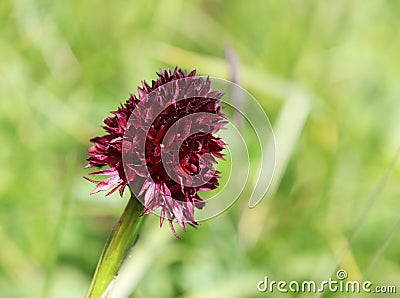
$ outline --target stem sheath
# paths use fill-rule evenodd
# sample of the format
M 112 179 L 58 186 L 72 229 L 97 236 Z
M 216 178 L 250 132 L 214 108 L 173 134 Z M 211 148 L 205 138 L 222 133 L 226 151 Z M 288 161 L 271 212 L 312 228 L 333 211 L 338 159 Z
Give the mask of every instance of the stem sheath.
M 136 239 L 138 233 L 138 229 L 141 225 L 139 223 L 143 218 L 139 216 L 143 210 L 143 206 L 136 198 L 133 193 L 121 217 L 114 227 L 110 234 L 99 261 L 86 298 L 98 298 L 105 297 L 107 289 L 116 276 L 123 260 L 126 254 Z

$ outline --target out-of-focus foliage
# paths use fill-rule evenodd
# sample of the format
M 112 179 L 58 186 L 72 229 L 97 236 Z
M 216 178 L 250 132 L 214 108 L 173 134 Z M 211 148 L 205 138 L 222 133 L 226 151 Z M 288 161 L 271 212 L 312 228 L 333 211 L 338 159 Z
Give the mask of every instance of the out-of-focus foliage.
M 274 128 L 280 123 L 277 133 L 278 157 L 284 159 L 274 191 L 268 200 L 263 200 L 255 209 L 248 209 L 246 200 L 241 200 L 217 218 L 203 222 L 198 230 L 189 229 L 182 241 L 175 240 L 167 227 L 159 230 L 156 217 L 152 216 L 146 221 L 142 238 L 137 248 L 140 261 L 135 274 L 135 297 L 258 297 L 257 282 L 266 275 L 275 280 L 326 280 L 340 267 L 347 270 L 350 280 L 369 279 L 375 284 L 395 284 L 400 292 L 400 229 L 399 224 L 400 162 L 396 155 L 400 142 L 400 3 L 394 0 L 380 1 L 183 1 L 76 1 L 2 0 L 0 7 L 0 297 L 83 297 L 108 233 L 127 200 L 116 196 L 88 195 L 93 185 L 82 179 L 89 138 L 102 133 L 99 123 L 144 80 L 151 80 L 160 68 L 179 66 L 187 69 L 196 68 L 202 74 L 230 79 L 231 73 L 223 51 L 229 46 L 239 58 L 239 83 L 253 94 L 265 109 Z M 296 113 L 282 113 L 290 100 L 303 114 L 303 121 L 295 121 Z M 298 297 L 302 294 L 284 294 Z

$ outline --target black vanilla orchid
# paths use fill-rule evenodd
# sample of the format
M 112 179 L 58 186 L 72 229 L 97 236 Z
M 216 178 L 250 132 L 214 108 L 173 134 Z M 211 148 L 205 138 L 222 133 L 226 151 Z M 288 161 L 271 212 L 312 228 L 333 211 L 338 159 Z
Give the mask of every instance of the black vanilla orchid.
M 131 94 L 128 100 L 115 111 L 111 112 L 113 116 L 105 119 L 103 128 L 108 132 L 103 136 L 90 139 L 94 144 L 88 151 L 88 168 L 101 168 L 108 165 L 108 168 L 90 174 L 95 176 L 100 175 L 109 175 L 106 179 L 99 181 L 86 178 L 97 185 L 92 193 L 106 191 L 108 195 L 118 190 L 121 197 L 127 184 L 145 206 L 142 215 L 158 210 L 160 211 L 160 226 L 167 217 L 173 233 L 178 238 L 172 223 L 175 219 L 185 231 L 185 222 L 193 226 L 199 225 L 194 216 L 194 209 L 203 207 L 205 203 L 196 192 L 215 189 L 218 185 L 219 172 L 211 169 L 217 162 L 215 158 L 221 158 L 225 143 L 214 134 L 225 124 L 226 117 L 221 113 L 221 92 L 211 90 L 209 78 L 197 77 L 195 69 L 188 74 L 182 70 L 175 68 L 174 72 L 169 69 L 157 73 L 159 78 L 151 83 L 151 86 L 145 82 L 138 89 L 138 96 Z M 176 165 L 167 168 L 161 152 L 174 144 L 180 144 Z M 214 115 L 220 119 L 212 120 L 206 116 L 197 117 L 190 121 L 190 115 Z M 205 177 L 203 183 L 193 183 L 198 174 Z M 181 120 L 185 120 L 180 126 L 176 125 Z M 129 157 L 127 162 L 123 157 L 124 154 Z M 173 159 L 172 154 L 167 162 Z M 143 147 L 143 155 L 139 154 Z

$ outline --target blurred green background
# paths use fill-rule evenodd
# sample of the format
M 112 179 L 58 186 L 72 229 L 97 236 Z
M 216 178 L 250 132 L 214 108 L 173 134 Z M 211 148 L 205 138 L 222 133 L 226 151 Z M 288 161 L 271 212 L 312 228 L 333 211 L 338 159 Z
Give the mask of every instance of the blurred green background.
M 277 174 L 268 197 L 253 209 L 248 209 L 245 197 L 217 218 L 203 222 L 199 230 L 189 229 L 181 241 L 174 238 L 167 225 L 159 230 L 157 217 L 149 216 L 140 240 L 119 288 L 122 298 L 134 288 L 134 297 L 274 297 L 278 294 L 257 292 L 257 282 L 266 276 L 276 280 L 325 280 L 333 276 L 338 268 L 346 269 L 350 280 L 370 279 L 375 285 L 395 285 L 400 292 L 400 162 L 398 157 L 400 141 L 400 2 L 395 0 L 379 1 L 183 1 L 86 1 L 2 0 L 0 7 L 0 297 L 83 297 L 109 231 L 127 202 L 116 195 L 104 199 L 104 194 L 88 196 L 93 185 L 81 178 L 89 172 L 83 169 L 90 138 L 103 133 L 100 124 L 143 80 L 151 80 L 160 68 L 180 66 L 185 69 L 197 68 L 199 73 L 229 79 L 233 75 L 224 51 L 229 48 L 238 59 L 238 82 L 258 99 L 270 118 L 277 140 Z M 286 293 L 281 297 L 309 297 L 313 295 Z M 326 292 L 321 297 L 348 296 Z

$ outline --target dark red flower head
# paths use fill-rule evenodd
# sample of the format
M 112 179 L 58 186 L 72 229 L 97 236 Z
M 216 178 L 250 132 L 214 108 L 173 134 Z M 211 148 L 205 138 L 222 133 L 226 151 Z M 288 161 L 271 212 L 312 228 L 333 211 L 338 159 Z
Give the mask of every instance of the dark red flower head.
M 220 104 L 223 94 L 218 91 L 211 91 L 210 80 L 196 76 L 195 70 L 188 74 L 177 68 L 172 72 L 168 69 L 158 74 L 159 78 L 150 85 L 142 81 L 142 88 L 138 88 L 138 97 L 132 94 L 127 101 L 111 114 L 115 115 L 105 119 L 103 128 L 107 131 L 107 135 L 90 139 L 95 144 L 88 151 L 88 168 L 108 166 L 106 169 L 91 173 L 91 175 L 109 175 L 105 180 L 97 181 L 85 178 L 97 185 L 91 193 L 108 190 L 107 195 L 119 190 L 121 197 L 125 188 L 129 184 L 131 190 L 144 205 L 145 209 L 142 215 L 158 210 L 160 214 L 160 227 L 166 217 L 174 234 L 178 237 L 172 224 L 173 219 L 177 221 L 184 231 L 186 222 L 193 226 L 199 225 L 194 216 L 194 207 L 201 209 L 205 203 L 197 194 L 198 190 L 205 191 L 215 189 L 218 185 L 219 172 L 213 169 L 217 162 L 215 157 L 221 158 L 225 143 L 214 135 L 225 123 Z

